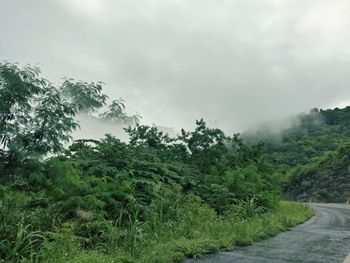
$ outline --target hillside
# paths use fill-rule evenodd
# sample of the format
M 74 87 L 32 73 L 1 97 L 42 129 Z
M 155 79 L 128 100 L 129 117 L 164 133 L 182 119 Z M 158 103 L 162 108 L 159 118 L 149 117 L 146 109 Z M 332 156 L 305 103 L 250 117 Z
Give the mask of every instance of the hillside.
M 325 110 L 312 109 L 308 114 L 300 114 L 294 121 L 292 126 L 276 134 L 272 134 L 262 131 L 258 132 L 253 136 L 247 136 L 246 140 L 252 142 L 262 141 L 265 146 L 265 151 L 268 160 L 272 163 L 276 170 L 280 171 L 283 175 L 285 183 L 285 196 L 289 198 L 302 201 L 345 202 L 350 191 L 350 106 L 342 109 L 337 108 Z

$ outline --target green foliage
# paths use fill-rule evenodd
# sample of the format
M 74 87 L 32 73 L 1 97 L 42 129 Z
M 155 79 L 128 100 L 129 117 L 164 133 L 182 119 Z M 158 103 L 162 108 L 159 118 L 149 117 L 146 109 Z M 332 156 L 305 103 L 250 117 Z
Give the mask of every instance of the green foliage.
M 196 129 L 192 132 L 186 132 L 185 130 L 181 130 L 181 136 L 179 136 L 180 141 L 184 142 L 191 154 L 191 161 L 198 167 L 201 172 L 208 172 L 211 166 L 216 164 L 228 153 L 229 149 L 227 146 L 232 142 L 231 138 L 226 136 L 220 129 L 214 129 L 207 127 L 207 126 L 203 119 L 196 121 Z
M 39 76 L 40 72 L 38 68 L 28 66 L 21 68 L 17 65 L 5 63 L 0 63 L 0 146 L 2 146 L 1 157 L 4 162 L 4 168 L 8 176 L 14 175 L 14 168 L 18 169 L 21 165 L 32 158 L 37 158 L 51 152 L 58 153 L 63 149 L 63 145 L 70 140 L 70 132 L 77 128 L 77 123 L 73 120 L 77 110 L 75 106 L 62 98 L 60 94 L 60 89 Z
M 268 161 L 278 170 L 284 174 L 285 188 L 285 196 L 289 198 L 304 201 L 335 202 L 345 202 L 350 193 L 348 162 L 350 138 L 349 127 L 350 129 L 350 106 L 343 109 L 324 110 L 312 109 L 309 114 L 300 114 L 292 127 L 284 130 L 279 134 L 266 136 L 262 138 L 265 144 L 265 151 Z M 250 141 L 256 141 L 257 137 L 245 138 Z
M 21 165 L 26 162 L 30 162 L 34 159 L 39 159 L 49 153 L 60 154 L 67 143 L 73 138 L 69 134 L 79 127 L 75 117 L 80 112 L 91 114 L 104 106 L 108 97 L 102 93 L 103 82 L 91 83 L 67 79 L 60 85 L 55 85 L 40 76 L 40 69 L 32 66 L 21 67 L 16 64 L 6 63 L 0 63 L 0 148 L 1 168 L 7 176 L 13 176 L 19 172 Z M 112 102 L 107 111 L 100 115 L 102 119 L 125 125 L 133 125 L 139 122 L 140 115 L 128 116 L 125 112 L 125 106 L 121 99 Z
M 224 212 L 234 204 L 240 203 L 241 201 L 254 202 L 263 210 L 273 207 L 276 203 L 280 194 L 279 186 L 280 182 L 279 175 L 270 171 L 267 173 L 263 171 L 260 171 L 256 165 L 250 165 L 242 168 L 238 167 L 227 171 L 221 176 L 214 178 L 210 175 L 205 177 L 205 183 L 201 185 L 203 194 L 203 198 L 213 207 L 220 212 Z
M 6 181 L 9 187 L 25 197 L 27 201 L 19 207 L 17 211 L 28 211 L 31 215 L 27 221 L 23 222 L 23 229 L 30 225 L 29 236 L 42 237 L 42 239 L 34 239 L 30 254 L 36 258 L 45 257 L 49 251 L 56 253 L 56 245 L 60 245 L 61 231 L 75 244 L 74 252 L 79 254 L 81 249 L 89 251 L 101 250 L 110 255 L 114 251 L 124 251 L 126 260 L 140 258 L 145 240 L 150 240 L 152 232 L 169 231 L 171 226 L 181 230 L 180 235 L 187 239 L 195 239 L 206 225 L 206 222 L 215 222 L 220 215 L 234 215 L 239 220 L 245 220 L 275 207 L 279 198 L 279 180 L 261 155 L 260 146 L 246 146 L 236 136 L 232 139 L 224 135 L 220 130 L 207 128 L 201 120 L 195 132 L 185 132 L 178 138 L 171 138 L 154 128 L 138 125 L 134 128 L 127 129 L 130 135 L 131 143 L 125 143 L 110 135 L 100 141 L 90 140 L 80 140 L 75 142 L 60 156 L 50 158 L 45 161 L 37 161 L 29 162 L 32 166 L 27 176 L 18 176 L 18 181 Z M 14 236 L 18 228 L 9 229 Z M 209 161 L 211 165 L 203 166 L 204 161 Z M 7 224 L 15 226 L 16 220 Z M 4 257 L 9 255 L 4 248 Z M 28 253 L 20 257 L 28 257 Z M 207 139 L 200 135 L 206 134 Z
M 346 144 L 335 151 L 328 151 L 318 157 L 312 158 L 307 164 L 298 166 L 289 172 L 289 179 L 287 187 L 287 192 L 290 197 L 301 200 L 317 202 L 345 202 L 350 194 L 350 183 L 349 163 L 350 145 Z
M 32 258 L 36 257 L 38 251 L 44 239 L 44 235 L 39 229 L 44 227 L 44 219 L 40 208 L 32 208 L 33 201 L 33 197 L 20 193 L 10 191 L 5 188 L 1 188 L 0 215 L 0 258 L 9 261 L 18 261 L 24 258 Z
M 94 83 L 95 82 L 89 83 L 80 81 L 76 82 L 72 79 L 66 79 L 62 85 L 62 91 L 63 95 L 72 101 L 78 107 L 79 111 L 88 112 L 93 112 L 105 105 L 107 99 L 109 97 L 102 93 L 104 83 L 100 82 Z
M 237 134 L 232 137 L 226 135 L 219 129 L 208 127 L 203 119 L 196 122 L 196 128 L 192 131 L 182 130 L 178 136 L 173 138 L 154 127 L 139 124 L 139 115 L 127 116 L 123 100 L 115 100 L 99 118 L 116 123 L 133 126 L 125 129 L 131 140 L 128 144 L 108 134 L 101 140 L 77 140 L 65 150 L 63 146 L 70 140 L 70 132 L 77 128 L 75 117 L 76 113 L 93 114 L 106 104 L 107 96 L 102 93 L 102 83 L 89 83 L 67 79 L 59 88 L 41 78 L 38 69 L 31 67 L 22 68 L 11 64 L 0 64 L 0 103 L 1 131 L 0 168 L 1 175 L 0 202 L 0 259 L 12 262 L 82 262 L 137 262 L 169 262 L 204 251 L 231 247 L 237 242 L 246 242 L 261 235 L 249 233 L 249 221 L 264 215 L 276 208 L 279 200 L 280 190 L 279 176 L 266 161 L 262 152 L 262 145 L 245 145 Z M 220 241 L 220 234 L 231 227 L 231 237 Z M 267 223 L 260 220 L 257 225 L 264 227 Z
M 241 205 L 239 217 L 235 212 L 219 218 L 212 209 L 198 200 L 191 198 L 184 202 L 181 211 L 182 218 L 173 224 L 164 225 L 156 230 L 149 232 L 145 229 L 144 232 L 144 241 L 139 243 L 137 255 L 133 262 L 179 262 L 186 257 L 191 257 L 205 253 L 221 250 L 232 250 L 235 246 L 247 244 L 278 233 L 279 232 L 304 221 L 312 216 L 312 210 L 299 204 L 289 203 L 282 202 L 269 212 L 262 216 L 250 211 L 250 205 Z M 248 215 L 244 220 L 240 217 L 241 213 Z
M 100 113 L 100 118 L 121 124 L 130 126 L 138 124 L 140 122 L 141 116 L 137 114 L 130 116 L 125 112 L 125 105 L 123 100 L 121 99 L 117 99 L 119 100 L 115 100 L 109 105 L 107 110 L 101 114 Z

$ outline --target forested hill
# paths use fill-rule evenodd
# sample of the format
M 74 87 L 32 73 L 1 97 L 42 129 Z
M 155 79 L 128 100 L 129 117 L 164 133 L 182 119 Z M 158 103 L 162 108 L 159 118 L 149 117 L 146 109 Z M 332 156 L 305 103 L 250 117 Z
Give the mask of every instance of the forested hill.
M 291 127 L 273 135 L 261 131 L 252 136 L 247 136 L 246 140 L 254 141 L 261 140 L 264 142 L 265 148 L 268 158 L 273 164 L 275 168 L 284 174 L 285 182 L 285 193 L 288 198 L 304 201 L 345 202 L 350 192 L 350 106 L 342 109 L 337 108 L 325 110 L 312 109 L 308 114 L 302 114 L 298 116 Z

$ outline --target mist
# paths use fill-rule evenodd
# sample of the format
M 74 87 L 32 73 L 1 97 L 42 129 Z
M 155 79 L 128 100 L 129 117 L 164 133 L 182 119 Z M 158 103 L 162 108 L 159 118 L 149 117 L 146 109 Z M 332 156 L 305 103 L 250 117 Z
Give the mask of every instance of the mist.
M 129 138 L 127 133 L 124 131 L 125 126 L 117 123 L 99 118 L 96 118 L 88 114 L 81 113 L 76 116 L 77 123 L 78 122 L 80 127 L 71 134 L 74 140 L 81 139 L 93 139 L 98 140 L 104 138 L 106 134 L 110 134 L 116 137 L 122 141 L 127 142 Z
M 139 112 L 143 118 L 143 123 L 170 127 L 192 129 L 196 119 L 202 118 L 229 133 L 252 129 L 261 123 L 275 122 L 300 112 L 305 112 L 314 107 L 323 108 L 348 104 L 350 97 L 348 74 L 350 63 L 349 31 L 350 21 L 350 2 L 345 0 L 328 1 L 322 0 L 299 1 L 291 0 L 232 0 L 210 1 L 206 0 L 180 1 L 154 0 L 149 1 L 103 0 L 36 0 L 30 1 L 14 0 L 8 1 L 0 0 L 0 59 L 13 62 L 39 64 L 47 78 L 56 83 L 64 76 L 87 81 L 106 81 L 106 93 L 113 98 L 123 98 L 131 112 Z M 100 137 L 104 131 L 112 131 L 121 136 L 120 132 L 106 124 L 91 122 L 82 118 L 82 137 L 89 136 Z

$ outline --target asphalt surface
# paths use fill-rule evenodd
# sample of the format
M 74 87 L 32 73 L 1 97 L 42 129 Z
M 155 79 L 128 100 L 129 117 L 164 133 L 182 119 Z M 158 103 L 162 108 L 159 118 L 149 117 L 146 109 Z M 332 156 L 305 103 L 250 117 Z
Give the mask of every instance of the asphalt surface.
M 290 262 L 323 263 L 327 262 L 338 263 L 342 263 L 350 252 L 350 205 L 342 204 L 314 204 L 310 205 L 315 209 L 315 216 L 304 224 L 300 225 L 269 239 L 255 243 L 249 246 L 241 247 L 237 247 L 233 252 L 222 252 L 195 259 L 188 259 L 183 263 L 281 263 Z

